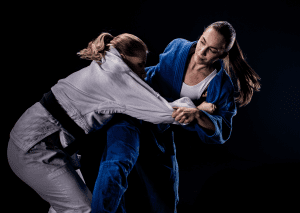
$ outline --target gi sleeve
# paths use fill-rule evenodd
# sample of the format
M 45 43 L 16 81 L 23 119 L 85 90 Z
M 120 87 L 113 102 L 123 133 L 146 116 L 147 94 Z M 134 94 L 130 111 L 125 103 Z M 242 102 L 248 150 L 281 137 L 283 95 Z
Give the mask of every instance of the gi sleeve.
M 236 106 L 234 98 L 234 91 L 232 87 L 228 87 L 224 86 L 222 90 L 219 98 L 215 104 L 217 105 L 217 109 L 214 114 L 210 114 L 204 111 L 203 111 L 213 123 L 215 127 L 215 132 L 212 134 L 210 134 L 205 130 L 195 121 L 189 124 L 181 127 L 190 131 L 196 131 L 199 137 L 204 143 L 215 144 L 224 144 L 229 138 L 231 134 L 232 128 L 232 119 L 235 114 L 236 116 Z

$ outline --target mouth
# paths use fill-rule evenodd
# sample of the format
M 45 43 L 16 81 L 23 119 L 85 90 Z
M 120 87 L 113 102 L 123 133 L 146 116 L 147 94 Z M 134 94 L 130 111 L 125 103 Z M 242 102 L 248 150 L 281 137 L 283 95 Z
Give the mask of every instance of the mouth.
M 197 53 L 198 58 L 203 61 L 204 60 L 206 59 L 204 58 L 203 58 L 198 54 Z
M 200 61 L 201 60 L 205 60 L 206 59 L 199 56 Z

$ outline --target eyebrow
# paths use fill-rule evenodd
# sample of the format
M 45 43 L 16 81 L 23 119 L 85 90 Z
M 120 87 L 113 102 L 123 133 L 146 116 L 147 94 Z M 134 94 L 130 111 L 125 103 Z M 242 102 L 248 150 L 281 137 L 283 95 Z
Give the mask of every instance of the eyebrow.
M 215 47 L 209 46 L 209 47 L 217 50 L 218 52 L 219 50 L 219 49 Z M 202 37 L 204 40 L 206 44 L 206 42 L 205 37 L 203 36 Z

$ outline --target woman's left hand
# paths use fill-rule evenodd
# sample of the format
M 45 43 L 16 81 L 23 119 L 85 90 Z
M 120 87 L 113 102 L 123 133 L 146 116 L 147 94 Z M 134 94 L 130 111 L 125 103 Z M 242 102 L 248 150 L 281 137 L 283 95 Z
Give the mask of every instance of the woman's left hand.
M 172 117 L 176 119 L 174 120 L 177 121 L 180 123 L 186 123 L 184 124 L 191 123 L 195 118 L 199 117 L 199 110 L 196 108 L 178 107 L 173 107 L 174 111 L 172 114 Z

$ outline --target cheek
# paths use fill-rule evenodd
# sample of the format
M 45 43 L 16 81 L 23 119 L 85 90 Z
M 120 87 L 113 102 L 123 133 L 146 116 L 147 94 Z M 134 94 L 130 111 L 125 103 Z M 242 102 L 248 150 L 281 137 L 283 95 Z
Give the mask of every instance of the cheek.
M 207 60 L 212 61 L 216 58 L 215 57 L 210 55 L 208 57 L 207 55 Z
M 199 45 L 197 45 L 195 51 L 195 53 L 199 55 L 201 53 L 202 47 Z
M 202 53 L 201 55 L 201 49 L 200 48 L 195 50 L 195 55 L 200 58 L 201 58 Z
M 214 55 L 209 55 L 207 58 L 209 61 L 214 62 L 219 59 L 219 57 Z

